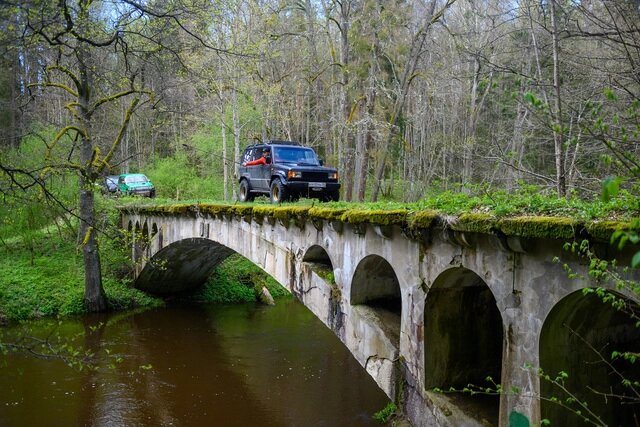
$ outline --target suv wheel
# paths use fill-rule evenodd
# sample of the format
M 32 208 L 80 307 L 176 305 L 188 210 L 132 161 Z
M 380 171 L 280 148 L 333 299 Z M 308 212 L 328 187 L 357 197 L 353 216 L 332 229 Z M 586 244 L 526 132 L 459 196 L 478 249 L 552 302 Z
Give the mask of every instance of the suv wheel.
M 243 179 L 240 184 L 239 196 L 239 200 L 242 202 L 249 202 L 253 200 L 255 196 L 251 193 L 248 181 L 245 179 Z
M 337 191 L 332 191 L 326 194 L 325 195 L 322 199 L 324 201 L 328 202 L 335 201 L 339 201 L 339 191 L 335 190 Z
M 270 190 L 270 199 L 271 203 L 281 203 L 287 201 L 289 197 L 287 188 L 283 184 L 279 179 L 274 179 L 271 185 Z

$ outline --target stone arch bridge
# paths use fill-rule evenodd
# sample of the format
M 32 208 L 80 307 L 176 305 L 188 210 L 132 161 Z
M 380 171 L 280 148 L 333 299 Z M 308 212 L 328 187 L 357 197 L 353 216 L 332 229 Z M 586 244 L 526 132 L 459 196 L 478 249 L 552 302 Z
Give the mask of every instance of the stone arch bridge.
M 132 255 L 136 264 L 136 287 L 155 294 L 170 294 L 201 286 L 217 264 L 236 251 L 280 282 L 332 330 L 391 399 L 397 401 L 413 425 L 540 425 L 542 418 L 552 418 L 555 425 L 576 425 L 570 414 L 538 397 L 557 393 L 538 373 L 540 365 L 549 372 L 571 371 L 567 385 L 617 390 L 619 381 L 609 375 L 605 364 L 593 362 L 593 350 L 628 348 L 638 352 L 639 332 L 629 320 L 592 295 L 584 295 L 582 290 L 596 286 L 587 276 L 587 262 L 562 246 L 588 238 L 598 255 L 628 263 L 630 255 L 619 252 L 608 244 L 612 223 L 581 223 L 569 219 L 529 217 L 498 220 L 487 215 L 442 216 L 435 212 L 369 211 L 291 206 L 195 205 L 122 208 L 122 227 L 131 231 Z M 636 414 L 627 409 L 594 398 L 588 404 L 612 425 L 626 425 Z M 480 387 L 485 393 L 452 393 L 448 390 Z M 621 291 L 624 301 L 635 299 Z

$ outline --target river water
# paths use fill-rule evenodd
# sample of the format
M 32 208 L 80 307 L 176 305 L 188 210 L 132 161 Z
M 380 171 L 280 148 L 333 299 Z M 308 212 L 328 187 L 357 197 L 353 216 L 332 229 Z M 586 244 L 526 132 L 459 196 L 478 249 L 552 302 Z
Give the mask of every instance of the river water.
M 0 426 L 361 426 L 378 425 L 371 416 L 388 403 L 388 399 L 335 336 L 303 306 L 292 298 L 284 298 L 273 307 L 250 304 L 227 306 L 203 305 L 180 305 L 139 312 L 130 312 L 57 321 L 45 320 L 30 323 L 27 335 L 40 337 L 55 343 L 59 334 L 61 341 L 94 353 L 92 369 L 71 368 L 59 360 L 44 360 L 21 353 L 0 354 Z M 17 328 L 4 330 L 4 341 L 12 340 L 11 334 L 26 334 Z

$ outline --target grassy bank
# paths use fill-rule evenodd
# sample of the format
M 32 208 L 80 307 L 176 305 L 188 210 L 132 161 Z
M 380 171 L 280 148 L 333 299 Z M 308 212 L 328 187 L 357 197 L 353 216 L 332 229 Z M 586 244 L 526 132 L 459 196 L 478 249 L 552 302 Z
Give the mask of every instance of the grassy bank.
M 0 321 L 12 321 L 49 316 L 63 316 L 83 314 L 84 275 L 82 253 L 77 249 L 72 236 L 43 231 L 38 233 L 37 244 L 27 246 L 18 238 L 8 239 L 0 248 Z M 149 296 L 129 286 L 126 280 L 120 280 L 111 274 L 118 268 L 109 264 L 110 259 L 107 255 L 103 261 L 105 265 L 104 287 L 111 309 L 118 310 L 147 306 L 156 306 L 162 304 L 161 300 Z
M 84 269 L 81 251 L 75 241 L 74 228 L 46 227 L 30 234 L 28 241 L 20 234 L 1 239 L 0 248 L 0 323 L 43 317 L 76 315 L 85 313 L 83 304 L 84 286 Z M 287 291 L 260 269 L 241 256 L 232 256 L 215 270 L 206 285 L 185 299 L 195 302 L 212 303 L 235 303 L 256 301 L 256 290 L 266 286 L 274 297 L 287 295 Z M 101 257 L 104 288 L 111 310 L 126 310 L 141 307 L 155 307 L 165 304 L 162 299 L 147 295 L 131 286 L 128 252 L 105 236 L 101 236 Z
M 286 290 L 271 277 L 265 273 L 261 269 L 245 258 L 237 254 L 230 257 L 214 270 L 206 285 L 187 298 L 191 301 L 225 304 L 255 301 L 260 290 L 264 285 L 275 299 L 290 295 Z

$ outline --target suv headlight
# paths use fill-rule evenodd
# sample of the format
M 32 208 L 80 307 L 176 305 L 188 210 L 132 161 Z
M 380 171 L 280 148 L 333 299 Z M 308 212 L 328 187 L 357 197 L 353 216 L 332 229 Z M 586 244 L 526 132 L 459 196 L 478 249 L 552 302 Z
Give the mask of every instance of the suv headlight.
M 328 174 L 328 179 L 333 180 L 338 180 L 338 173 L 336 172 L 332 172 Z
M 303 172 L 290 170 L 289 172 L 288 170 L 287 176 L 289 179 L 294 178 L 302 178 L 302 173 Z

